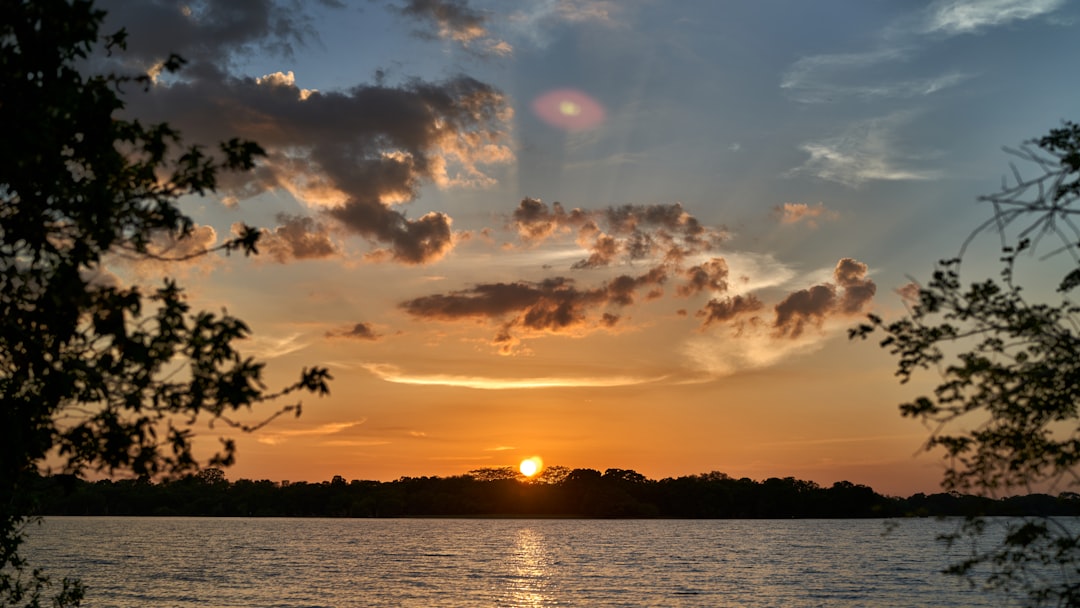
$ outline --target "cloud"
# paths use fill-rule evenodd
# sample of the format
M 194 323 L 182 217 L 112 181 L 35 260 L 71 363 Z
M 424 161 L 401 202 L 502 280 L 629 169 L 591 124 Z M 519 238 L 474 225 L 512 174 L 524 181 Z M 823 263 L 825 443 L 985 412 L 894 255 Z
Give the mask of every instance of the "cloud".
M 374 328 L 370 323 L 358 322 L 350 327 L 329 331 L 325 335 L 329 338 L 343 338 L 361 340 L 376 341 L 380 339 L 381 335 L 376 332 Z
M 398 86 L 362 85 L 345 92 L 312 92 L 305 99 L 301 89 L 283 79 L 263 80 L 221 77 L 155 87 L 150 95 L 163 119 L 170 114 L 164 108 L 174 108 L 173 122 L 196 140 L 206 141 L 226 133 L 256 140 L 271 152 L 253 175 L 234 176 L 221 184 L 226 192 L 242 199 L 275 188 L 287 189 L 337 222 L 348 232 L 371 240 L 388 259 L 407 264 L 421 264 L 441 258 L 454 246 L 450 216 L 432 211 L 412 220 L 395 205 L 415 200 L 422 183 L 463 184 L 483 177 L 478 165 L 504 162 L 513 155 L 499 144 L 509 113 L 502 94 L 486 84 L 464 76 L 438 83 L 412 82 Z
M 589 253 L 586 257 L 573 263 L 571 269 L 584 269 L 606 267 L 619 260 L 632 261 L 648 259 L 676 263 L 691 255 L 715 250 L 728 238 L 724 228 L 706 227 L 684 209 L 681 203 L 613 206 L 597 210 L 574 209 L 567 211 L 561 203 L 555 202 L 550 206 L 535 198 L 522 199 L 512 215 L 511 226 L 527 246 L 533 246 L 561 236 L 572 235 L 577 243 Z
M 865 52 L 816 55 L 800 58 L 784 73 L 780 86 L 791 98 L 804 103 L 834 102 L 851 99 L 864 101 L 884 98 L 901 99 L 930 95 L 962 83 L 975 75 L 961 72 L 893 78 L 888 76 L 893 70 L 880 70 L 881 64 L 899 64 L 925 52 L 930 45 L 927 35 L 950 37 L 977 32 L 1050 14 L 1065 6 L 1067 0 L 937 0 L 915 17 L 898 21 L 884 31 L 881 37 L 882 46 Z
M 714 323 L 727 323 L 741 316 L 756 312 L 763 308 L 764 304 L 753 294 L 737 295 L 731 297 L 711 299 L 695 316 L 703 318 L 702 327 L 707 327 Z
M 799 147 L 809 155 L 809 159 L 801 166 L 787 172 L 787 176 L 808 175 L 854 187 L 869 181 L 927 180 L 939 178 L 940 174 L 938 170 L 910 166 L 927 159 L 923 156 L 903 153 L 894 141 L 894 132 L 905 124 L 909 118 L 904 114 L 897 114 L 886 117 L 857 122 L 838 136 L 805 143 Z
M 615 0 L 534 0 L 529 2 L 517 4 L 522 8 L 510 14 L 504 27 L 517 39 L 522 39 L 535 47 L 544 48 L 557 39 L 553 33 L 558 27 L 567 25 L 584 26 L 617 27 L 623 25 L 621 15 L 628 3 Z
M 278 214 L 277 220 L 283 223 L 272 230 L 263 229 L 260 244 L 277 261 L 283 263 L 293 260 L 332 258 L 341 254 L 340 247 L 331 239 L 327 225 L 312 217 Z
M 365 368 L 380 379 L 393 383 L 419 385 L 431 385 L 459 387 L 483 390 L 509 390 L 576 387 L 607 387 L 630 386 L 660 381 L 663 377 L 612 376 L 604 377 L 543 377 L 521 378 L 500 378 L 439 374 L 408 374 L 397 366 L 385 364 L 366 364 Z
M 408 0 L 396 9 L 399 13 L 418 22 L 425 28 L 418 32 L 421 37 L 437 38 L 458 42 L 466 49 L 478 54 L 509 55 L 512 51 L 512 46 L 505 41 L 490 37 L 486 24 L 488 18 L 486 14 L 469 7 L 465 0 Z
M 221 263 L 221 257 L 207 254 L 217 243 L 217 234 L 212 226 L 195 224 L 187 235 L 173 235 L 166 232 L 155 232 L 146 245 L 146 255 L 140 254 L 125 250 L 117 250 L 109 256 L 108 264 L 113 267 L 127 269 L 131 274 L 130 278 L 140 281 L 156 281 L 164 277 L 183 277 L 193 274 L 207 274 Z
M 280 357 L 306 348 L 310 343 L 300 341 L 301 333 L 294 333 L 281 337 L 275 337 L 261 332 L 247 338 L 242 347 L 243 353 L 261 359 L 270 359 Z
M 916 282 L 909 282 L 894 290 L 903 300 L 910 302 L 918 302 L 920 298 L 921 288 Z
M 806 325 L 811 324 L 819 326 L 823 323 L 825 316 L 836 308 L 836 287 L 830 284 L 822 284 L 790 293 L 782 302 L 775 306 L 776 318 L 774 325 L 779 335 L 797 338 L 802 334 Z
M 453 322 L 466 319 L 498 323 L 498 330 L 491 343 L 503 354 L 514 354 L 523 338 L 545 335 L 583 336 L 598 329 L 609 328 L 619 319 L 614 315 L 594 314 L 594 309 L 626 307 L 634 303 L 641 288 L 661 285 L 667 278 L 667 271 L 662 265 L 640 275 L 619 275 L 595 288 L 578 288 L 572 278 L 554 277 L 538 282 L 525 281 L 478 284 L 469 289 L 425 296 L 403 302 L 400 306 L 407 313 L 419 319 Z
M 540 22 L 588 23 L 611 25 L 617 24 L 616 17 L 620 11 L 620 3 L 613 0 L 539 0 L 529 3 L 529 9 L 514 14 L 510 19 L 525 24 L 536 24 Z
M 821 348 L 825 341 L 829 324 L 835 320 L 846 323 L 845 319 L 861 313 L 869 304 L 877 288 L 869 278 L 867 265 L 850 258 L 842 258 L 833 269 L 834 283 L 823 283 L 789 293 L 783 300 L 773 306 L 774 318 L 770 323 L 757 314 L 766 307 L 755 294 L 742 294 L 710 300 L 695 316 L 703 319 L 702 330 L 714 324 L 731 328 L 731 333 L 722 341 L 712 334 L 688 339 L 683 344 L 682 351 L 692 367 L 703 374 L 702 380 L 725 376 L 741 371 L 769 367 L 786 358 L 809 353 Z
M 1001 26 L 1016 21 L 1023 21 L 1051 13 L 1066 5 L 1065 0 L 940 0 L 929 7 L 923 27 L 923 32 L 942 33 L 951 35 L 973 33 L 986 28 Z
M 700 264 L 691 267 L 682 273 L 688 281 L 677 288 L 677 292 L 680 296 L 687 297 L 698 294 L 703 291 L 718 292 L 726 292 L 728 288 L 728 279 L 730 272 L 726 261 L 722 258 L 713 258 Z
M 854 315 L 861 312 L 867 303 L 872 299 L 876 292 L 876 286 L 873 281 L 867 278 L 868 266 L 851 258 L 843 258 L 838 263 L 833 274 L 838 284 L 844 291 L 838 303 L 839 312 L 846 315 Z
M 112 32 L 124 26 L 128 31 L 126 60 L 136 59 L 149 66 L 173 53 L 179 53 L 188 61 L 227 64 L 237 55 L 259 55 L 270 54 L 291 56 L 295 48 L 317 38 L 310 16 L 296 6 L 269 0 L 231 0 L 227 2 L 183 3 L 165 0 L 144 0 L 137 2 L 126 2 L 119 0 L 101 0 L 98 4 L 107 14 L 103 31 Z M 322 6 L 333 6 L 325 1 Z
M 820 202 L 812 206 L 805 203 L 784 203 L 773 208 L 772 216 L 782 224 L 790 225 L 802 222 L 811 228 L 817 228 L 819 221 L 832 221 L 838 219 L 839 213 L 826 209 L 823 203 Z
M 861 53 L 835 54 L 825 54 L 799 58 L 783 75 L 780 86 L 792 99 L 804 103 L 835 102 L 850 99 L 865 101 L 880 99 L 903 99 L 931 95 L 964 82 L 973 76 L 959 72 L 954 72 L 928 76 L 883 80 L 881 74 L 891 71 L 879 69 L 881 64 L 904 62 L 916 52 L 909 48 L 889 47 Z
M 808 335 L 795 339 L 778 339 L 765 332 L 752 330 L 761 328 L 756 325 L 749 324 L 746 331 L 729 339 L 721 340 L 711 335 L 690 338 L 683 343 L 681 351 L 688 361 L 689 367 L 704 376 L 699 379 L 705 381 L 749 370 L 763 369 L 777 364 L 781 361 L 794 356 L 806 355 L 822 348 L 824 341 L 816 336 Z
M 260 432 L 255 436 L 258 442 L 270 445 L 276 445 L 284 442 L 291 438 L 333 435 L 345 430 L 366 423 L 366 418 L 358 420 L 326 423 L 316 427 L 300 429 L 277 430 L 270 432 Z
M 178 76 L 158 80 L 147 95 L 131 96 L 126 112 L 144 121 L 167 122 L 184 133 L 187 142 L 208 144 L 234 136 L 256 141 L 268 151 L 253 173 L 220 175 L 219 189 L 231 203 L 271 190 L 283 189 L 319 212 L 319 221 L 339 224 L 345 232 L 367 239 L 374 246 L 374 258 L 419 265 L 441 258 L 454 247 L 451 217 L 439 212 L 421 213 L 415 220 L 397 206 L 415 201 L 422 185 L 481 187 L 493 182 L 482 168 L 511 161 L 514 154 L 504 145 L 512 112 L 501 92 L 484 83 L 461 75 L 438 82 L 411 80 L 395 85 L 379 81 L 338 91 L 317 91 L 299 86 L 294 72 L 277 72 L 258 78 L 235 76 L 227 72 L 232 55 L 269 45 L 278 48 L 309 36 L 302 12 L 285 10 L 270 1 L 241 0 L 236 3 L 211 3 L 190 15 L 151 1 L 142 9 L 121 10 L 117 25 L 154 21 L 144 30 L 168 32 L 174 24 L 181 33 L 164 35 L 169 44 L 146 39 L 132 45 L 125 57 L 134 64 L 156 65 L 171 51 L 193 60 Z M 298 241 L 283 233 L 282 259 L 296 259 Z M 330 242 L 306 240 L 306 253 L 326 252 Z M 285 230 L 305 228 L 295 221 Z
M 826 283 L 793 292 L 775 306 L 775 319 L 773 326 L 776 337 L 799 338 L 808 327 L 821 327 L 828 316 L 835 315 L 857 315 L 869 303 L 876 291 L 876 285 L 867 276 L 868 269 L 866 265 L 851 258 L 842 258 L 834 269 L 834 275 L 837 285 Z

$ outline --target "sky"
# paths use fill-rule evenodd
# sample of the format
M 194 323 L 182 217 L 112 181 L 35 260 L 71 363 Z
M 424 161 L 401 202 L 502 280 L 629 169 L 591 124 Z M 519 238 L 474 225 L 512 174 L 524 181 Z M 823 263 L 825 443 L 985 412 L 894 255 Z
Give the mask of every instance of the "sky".
M 873 341 L 849 341 L 846 332 L 872 312 L 889 319 L 903 315 L 905 286 L 928 276 L 991 211 L 976 198 L 999 189 L 1011 161 L 1001 146 L 1017 146 L 1076 116 L 1079 5 L 1061 0 L 791 1 L 428 0 L 171 2 L 100 2 L 109 13 L 104 30 L 127 27 L 129 47 L 115 65 L 154 76 L 149 92 L 130 91 L 125 112 L 144 121 L 169 121 L 191 143 L 211 143 L 236 136 L 258 141 L 268 153 L 251 174 L 223 176 L 216 194 L 180 201 L 197 226 L 190 240 L 160 245 L 176 253 L 221 244 L 241 221 L 263 229 L 260 257 L 210 256 L 171 266 L 115 260 L 108 270 L 121 282 L 155 284 L 164 272 L 180 279 L 195 306 L 237 315 L 254 330 L 243 351 L 266 361 L 269 387 L 293 382 L 303 367 L 327 366 L 334 377 L 328 398 L 305 397 L 302 417 L 282 419 L 238 440 L 239 456 L 229 478 L 311 481 L 457 475 L 481 467 L 515 466 L 530 455 L 569 468 L 631 468 L 653 479 L 717 471 L 758 480 L 791 476 L 827 485 L 844 479 L 895 495 L 937 491 L 943 470 L 938 456 L 920 452 L 930 429 L 899 414 L 898 405 L 933 386 L 933 374 L 900 386 L 894 360 Z M 996 274 L 994 249 L 986 249 L 965 269 Z M 179 74 L 159 70 L 171 52 L 188 60 Z M 207 444 L 221 430 L 202 428 Z

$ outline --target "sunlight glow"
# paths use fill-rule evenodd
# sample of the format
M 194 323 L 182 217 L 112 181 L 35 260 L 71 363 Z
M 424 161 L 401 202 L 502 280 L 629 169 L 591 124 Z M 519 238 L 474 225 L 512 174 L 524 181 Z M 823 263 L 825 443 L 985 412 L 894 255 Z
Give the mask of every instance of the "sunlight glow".
M 543 462 L 541 458 L 537 456 L 534 456 L 529 458 L 522 460 L 519 466 L 520 472 L 525 476 L 530 478 L 538 474 L 543 469 Z

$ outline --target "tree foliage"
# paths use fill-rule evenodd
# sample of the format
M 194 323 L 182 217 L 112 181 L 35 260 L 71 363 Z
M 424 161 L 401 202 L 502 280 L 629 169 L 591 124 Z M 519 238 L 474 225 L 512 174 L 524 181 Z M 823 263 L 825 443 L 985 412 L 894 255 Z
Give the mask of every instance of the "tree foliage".
M 879 343 L 898 359 L 897 376 L 905 383 L 921 370 L 937 370 L 941 379 L 932 392 L 900 406 L 902 415 L 924 421 L 933 429 L 925 449 L 943 451 L 948 461 L 943 483 L 945 489 L 996 495 L 1077 485 L 1080 457 L 1080 308 L 1069 297 L 1080 283 L 1080 232 L 1074 219 L 1080 209 L 1080 125 L 1068 122 L 1045 136 L 1009 153 L 1036 170 L 1036 177 L 1027 179 L 1015 165 L 1000 192 L 979 199 L 993 206 L 994 214 L 964 242 L 957 257 L 941 261 L 927 284 L 921 286 L 907 316 L 889 323 L 872 314 L 870 322 L 851 331 L 853 337 L 881 331 L 886 337 Z M 1037 519 L 1009 523 L 1000 545 L 976 550 L 970 559 L 949 569 L 953 574 L 985 576 L 984 583 L 1007 592 L 1023 594 L 1032 604 L 1051 603 L 1080 606 L 1080 539 L 1072 528 Z M 975 237 L 992 230 L 999 234 L 1002 267 L 999 277 L 964 283 L 960 268 Z M 987 522 L 975 519 L 947 540 L 982 536 Z M 1063 273 L 1048 290 L 1029 285 L 1063 268 Z M 1021 273 L 1021 264 L 1035 274 Z
M 195 424 L 215 420 L 242 429 L 252 429 L 229 415 L 298 391 L 326 394 L 329 375 L 324 368 L 305 369 L 297 383 L 270 392 L 261 380 L 264 364 L 242 355 L 234 345 L 250 333 L 247 325 L 231 315 L 192 310 L 181 287 L 171 279 L 152 291 L 102 280 L 111 255 L 170 261 L 156 244 L 183 240 L 195 226 L 180 208 L 179 198 L 213 191 L 220 172 L 250 170 L 262 151 L 255 143 L 233 139 L 211 149 L 182 143 L 180 134 L 165 124 L 146 124 L 123 117 L 124 96 L 150 85 L 148 75 L 87 74 L 97 56 L 124 50 L 124 31 L 105 37 L 98 32 L 105 14 L 84 0 L 0 1 L 0 174 L 0 522 L 0 604 L 37 606 L 46 580 L 40 572 L 28 572 L 17 551 L 33 497 L 24 482 L 49 457 L 66 471 L 126 472 L 138 476 L 174 476 L 197 470 L 200 464 L 192 450 Z M 257 254 L 258 231 L 246 226 L 240 235 L 214 249 Z M 226 438 L 207 464 L 224 467 L 234 461 L 234 442 Z M 80 591 L 65 584 L 56 602 L 77 605 Z M 174 56 L 163 67 L 173 71 L 184 63 Z M 300 410 L 298 402 L 280 409 L 273 415 Z

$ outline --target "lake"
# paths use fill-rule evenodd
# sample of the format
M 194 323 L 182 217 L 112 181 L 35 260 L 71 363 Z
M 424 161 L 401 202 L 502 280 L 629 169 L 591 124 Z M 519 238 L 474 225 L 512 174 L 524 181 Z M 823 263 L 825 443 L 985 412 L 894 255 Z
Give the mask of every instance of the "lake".
M 935 535 L 953 530 L 956 523 L 931 519 L 879 520 L 626 520 L 526 519 L 311 519 L 52 517 L 32 528 L 24 554 L 55 577 L 79 576 L 88 588 L 86 607 L 198 606 L 241 607 L 445 606 L 763 606 L 998 606 L 1002 598 L 969 590 L 964 582 L 935 573 L 950 561 Z

